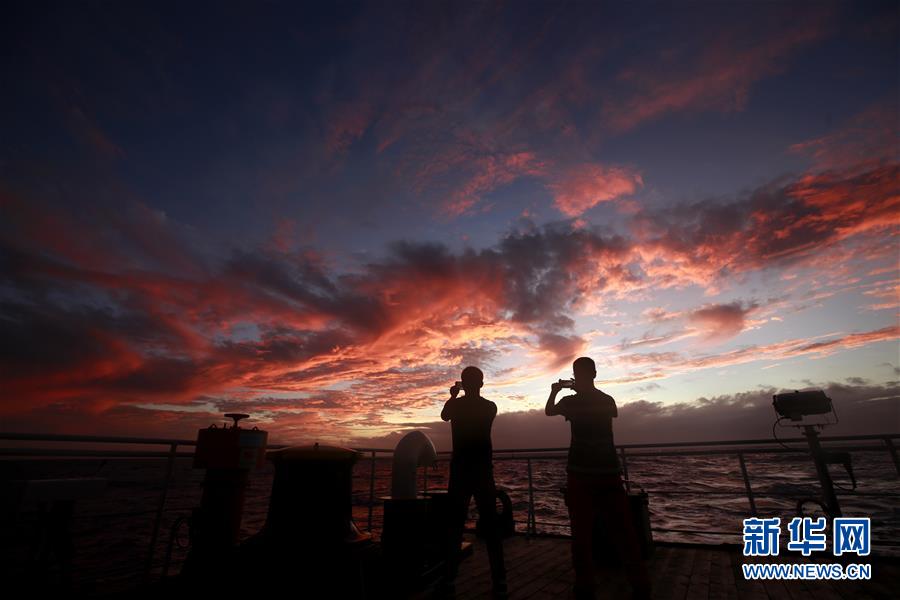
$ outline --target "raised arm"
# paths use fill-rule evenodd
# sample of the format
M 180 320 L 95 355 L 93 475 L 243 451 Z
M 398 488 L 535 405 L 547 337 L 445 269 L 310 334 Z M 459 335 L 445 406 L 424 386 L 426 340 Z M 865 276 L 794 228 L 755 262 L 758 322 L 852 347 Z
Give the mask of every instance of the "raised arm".
M 444 421 L 448 421 L 452 419 L 453 408 L 456 403 L 456 399 L 459 392 L 459 387 L 455 384 L 450 389 L 450 397 L 445 404 L 441 413 L 441 419 Z
M 554 416 L 560 414 L 558 406 L 555 402 L 556 397 L 562 388 L 559 382 L 554 382 L 551 386 L 551 390 L 545 408 L 545 414 L 548 416 Z

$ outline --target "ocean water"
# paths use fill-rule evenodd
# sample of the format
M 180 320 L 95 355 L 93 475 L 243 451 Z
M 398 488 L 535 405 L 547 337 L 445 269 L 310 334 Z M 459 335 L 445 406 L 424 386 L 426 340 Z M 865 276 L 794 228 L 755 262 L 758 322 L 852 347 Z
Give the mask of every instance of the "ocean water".
M 165 461 L 146 459 L 0 461 L 4 478 L 104 477 L 109 482 L 105 494 L 77 505 L 73 529 L 77 552 L 74 564 L 77 579 L 84 585 L 104 589 L 135 580 L 148 563 L 149 544 L 156 511 L 164 485 Z M 741 541 L 741 520 L 751 515 L 737 455 L 630 457 L 627 462 L 631 488 L 646 490 L 649 495 L 650 518 L 656 540 L 716 543 Z M 858 483 L 856 493 L 841 494 L 840 501 L 845 516 L 870 516 L 877 553 L 896 555 L 900 538 L 900 481 L 888 452 L 853 452 L 853 464 Z M 746 465 L 760 516 L 794 517 L 798 498 L 818 497 L 818 483 L 811 460 L 801 454 L 745 454 Z M 199 502 L 203 472 L 192 468 L 190 458 L 177 459 L 167 495 L 157 543 L 150 561 L 152 573 L 160 574 L 168 561 L 170 573 L 176 573 L 186 554 L 187 528 L 183 520 Z M 565 458 L 535 458 L 531 459 L 537 531 L 568 534 L 568 517 L 560 489 L 565 481 Z M 374 460 L 375 484 L 370 493 L 371 460 L 364 457 L 353 469 L 354 518 L 360 529 L 381 532 L 382 510 L 378 498 L 389 494 L 391 462 L 388 458 Z M 4 570 L 12 574 L 33 545 L 38 513 L 32 509 L 16 516 L 4 514 L 4 543 L 0 545 Z M 528 505 L 527 460 L 497 460 L 494 469 L 498 486 L 506 490 L 512 500 L 517 529 L 524 532 Z M 251 475 L 247 492 L 242 534 L 246 537 L 258 531 L 265 522 L 274 469 L 269 465 Z M 440 461 L 436 468 L 419 469 L 418 478 L 420 489 L 447 489 L 447 461 Z M 831 467 L 837 486 L 849 488 L 849 481 L 841 467 Z M 369 514 L 369 493 L 377 499 Z M 473 501 L 471 517 L 476 517 Z

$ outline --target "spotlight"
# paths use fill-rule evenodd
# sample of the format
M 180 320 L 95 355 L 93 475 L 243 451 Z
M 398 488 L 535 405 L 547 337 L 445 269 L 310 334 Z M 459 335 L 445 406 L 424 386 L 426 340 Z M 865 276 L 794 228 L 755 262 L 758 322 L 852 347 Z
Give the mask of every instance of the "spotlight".
M 793 421 L 801 421 L 804 416 L 827 414 L 833 412 L 832 400 L 821 390 L 813 390 L 809 391 L 796 391 L 788 393 L 777 394 L 773 395 L 773 406 L 780 417 L 789 419 Z
M 831 399 L 821 390 L 811 390 L 774 394 L 773 405 L 778 417 L 772 427 L 773 436 L 784 447 L 790 449 L 778 440 L 775 428 L 785 419 L 792 421 L 794 426 L 801 430 L 807 441 L 822 489 L 823 496 L 821 501 L 812 499 L 822 506 L 827 514 L 832 517 L 840 517 L 842 514 L 828 466 L 830 464 L 840 464 L 845 467 L 855 490 L 856 483 L 852 468 L 851 458 L 848 452 L 826 452 L 822 447 L 819 440 L 819 433 L 825 426 L 837 423 L 837 416 Z M 804 421 L 805 416 L 825 415 L 817 422 Z M 802 501 L 798 503 L 798 515 L 806 502 Z M 834 420 L 828 418 L 829 413 Z

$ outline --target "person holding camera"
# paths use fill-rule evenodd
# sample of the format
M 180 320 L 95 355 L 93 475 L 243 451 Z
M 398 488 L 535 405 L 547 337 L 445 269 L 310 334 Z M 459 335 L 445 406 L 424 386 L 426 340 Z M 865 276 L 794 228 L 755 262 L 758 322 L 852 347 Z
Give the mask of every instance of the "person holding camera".
M 545 407 L 546 416 L 563 415 L 571 424 L 571 437 L 567 465 L 567 504 L 571 520 L 573 565 L 576 577 L 575 590 L 576 598 L 593 598 L 595 585 L 593 556 L 594 526 L 597 517 L 602 517 L 612 542 L 618 546 L 634 596 L 638 598 L 650 598 L 650 585 L 622 479 L 613 439 L 612 419 L 617 417 L 617 406 L 613 398 L 595 387 L 596 367 L 594 361 L 586 356 L 573 361 L 574 380 L 554 382 Z M 563 388 L 572 388 L 576 394 L 567 396 L 556 402 L 556 397 Z
M 460 546 L 470 500 L 474 495 L 481 520 L 485 524 L 486 539 L 495 596 L 506 597 L 506 577 L 501 536 L 496 513 L 496 489 L 493 476 L 491 430 L 497 411 L 496 404 L 479 396 L 483 383 L 483 374 L 480 369 L 469 365 L 462 372 L 460 382 L 456 382 L 450 389 L 450 399 L 445 403 L 441 415 L 442 420 L 451 422 L 452 452 L 448 493 L 450 503 L 449 544 L 448 568 L 445 583 L 448 587 L 452 586 L 457 572 Z M 461 389 L 466 393 L 458 398 Z

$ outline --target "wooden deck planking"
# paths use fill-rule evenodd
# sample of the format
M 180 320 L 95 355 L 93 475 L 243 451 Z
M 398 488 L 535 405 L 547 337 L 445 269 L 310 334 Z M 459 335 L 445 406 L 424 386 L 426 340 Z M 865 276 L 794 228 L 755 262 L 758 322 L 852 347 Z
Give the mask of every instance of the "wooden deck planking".
M 734 563 L 732 553 L 728 552 L 717 553 L 720 557 L 722 562 L 721 564 L 722 586 L 723 586 L 722 597 L 726 600 L 738 600 L 738 593 L 734 569 Z
M 736 552 L 730 553 L 732 565 L 732 573 L 739 600 L 767 600 L 769 597 L 764 586 L 763 582 L 756 580 L 748 580 L 744 579 L 741 569 L 741 565 L 744 561 L 742 556 L 738 556 Z
M 567 547 L 562 547 L 554 539 L 534 538 L 514 544 L 508 542 L 504 544 L 507 577 L 511 590 L 518 592 L 518 597 L 526 598 L 548 582 L 555 572 L 568 573 L 570 558 Z M 463 580 L 462 565 L 457 585 L 457 596 L 477 598 L 483 594 L 489 595 L 491 584 L 489 564 L 486 548 L 480 543 L 469 560 L 480 562 L 481 566 L 474 569 L 468 580 Z
M 686 566 L 687 553 L 677 552 L 673 547 L 659 547 L 648 566 L 654 584 L 654 599 L 659 600 L 672 600 L 676 595 L 678 589 L 675 585 L 679 572 L 683 572 Z
M 543 572 L 544 568 L 538 568 L 545 553 L 543 550 L 552 548 L 545 540 L 525 540 L 530 543 L 512 544 L 504 544 L 505 561 L 509 576 L 522 578 L 527 580 L 530 574 Z M 461 565 L 461 572 L 457 582 L 457 596 L 476 598 L 479 595 L 490 591 L 491 581 L 489 563 L 486 549 L 483 544 L 478 544 L 468 562 L 479 563 L 479 565 L 473 568 L 466 579 L 464 571 L 466 564 Z
M 711 561 L 713 552 L 706 548 L 699 548 L 695 556 L 694 565 L 690 574 L 689 585 L 686 596 L 687 600 L 708 600 L 710 593 Z
M 669 579 L 663 581 L 663 588 L 671 590 L 671 595 L 667 596 L 673 600 L 683 600 L 687 594 L 690 578 L 697 552 L 697 548 L 685 548 L 683 552 L 675 552 L 676 561 L 670 565 Z
M 765 562 L 761 559 L 744 558 L 736 546 L 658 545 L 647 566 L 653 583 L 653 600 L 811 600 L 890 599 L 898 597 L 895 590 L 900 589 L 900 563 L 869 557 L 860 558 L 859 563 L 872 563 L 873 581 L 746 581 L 740 566 L 744 562 Z M 516 536 L 505 541 L 504 546 L 510 600 L 546 600 L 560 598 L 573 598 L 574 575 L 571 564 L 570 541 L 566 538 Z M 476 542 L 472 555 L 461 563 L 456 585 L 455 598 L 478 600 L 491 598 L 491 579 L 487 551 L 482 542 Z M 622 571 L 610 568 L 599 568 L 597 575 L 597 600 L 613 600 L 630 597 L 630 588 Z M 768 562 L 811 562 L 810 558 L 786 554 Z M 416 597 L 421 600 L 433 597 L 433 590 L 429 589 Z M 815 562 L 830 562 L 829 557 L 821 557 Z

